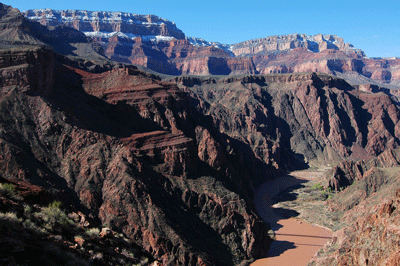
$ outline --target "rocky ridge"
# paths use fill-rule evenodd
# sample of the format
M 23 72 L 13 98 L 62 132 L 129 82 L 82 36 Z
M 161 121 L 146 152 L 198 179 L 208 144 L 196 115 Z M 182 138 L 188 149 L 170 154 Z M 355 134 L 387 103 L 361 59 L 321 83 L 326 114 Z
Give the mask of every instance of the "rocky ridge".
M 235 56 L 254 55 L 258 53 L 265 53 L 282 51 L 286 51 L 298 48 L 304 48 L 312 52 L 317 53 L 328 49 L 344 51 L 344 52 L 357 54 L 361 56 L 365 57 L 364 52 L 359 49 L 354 48 L 353 44 L 344 43 L 344 39 L 334 35 L 325 35 L 321 34 L 309 36 L 305 34 L 292 34 L 288 35 L 281 35 L 251 40 L 231 45 L 230 49 Z
M 325 74 L 307 73 L 309 74 L 262 75 L 215 78 L 178 77 L 171 80 L 178 83 L 183 90 L 196 94 L 201 101 L 201 105 L 205 106 L 204 113 L 212 116 L 220 131 L 234 138 L 248 142 L 258 157 L 264 161 L 281 167 L 286 163 L 291 162 L 299 165 L 313 162 L 317 165 L 324 161 L 338 162 L 344 158 L 362 158 L 378 155 L 388 148 L 394 148 L 398 146 L 399 136 L 399 112 L 395 102 L 389 96 L 382 93 L 373 94 L 360 91 L 352 87 L 343 80 Z M 297 157 L 293 154 L 302 155 Z
M 98 43 L 101 47 L 105 56 L 115 61 L 142 65 L 161 73 L 176 75 L 188 74 L 197 75 L 218 75 L 286 73 L 309 72 L 322 72 L 344 77 L 353 84 L 374 83 L 378 85 L 398 86 L 400 76 L 398 67 L 400 59 L 368 59 L 363 51 L 355 48 L 336 35 L 325 35 L 321 34 L 309 36 L 305 34 L 292 34 L 266 37 L 229 45 L 206 41 L 198 38 L 186 37 L 182 31 L 178 29 L 174 23 L 152 15 L 147 16 L 117 12 L 99 12 L 68 10 L 60 11 L 46 9 L 24 11 L 25 16 L 44 25 L 62 25 L 74 28 L 83 32 Z

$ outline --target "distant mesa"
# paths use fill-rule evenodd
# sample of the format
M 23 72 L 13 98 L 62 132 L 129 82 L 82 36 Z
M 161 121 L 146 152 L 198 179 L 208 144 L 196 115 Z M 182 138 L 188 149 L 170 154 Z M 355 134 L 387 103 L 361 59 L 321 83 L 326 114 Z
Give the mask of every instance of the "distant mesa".
M 299 34 L 279 35 L 250 40 L 234 44 L 224 44 L 216 42 L 209 42 L 201 38 L 188 37 L 172 22 L 154 15 L 143 15 L 120 12 L 115 12 L 72 10 L 35 9 L 22 12 L 25 16 L 46 26 L 56 26 L 63 25 L 80 31 L 96 42 L 101 49 L 96 49 L 104 56 L 114 61 L 141 65 L 160 73 L 172 75 L 211 75 L 258 74 L 312 72 L 323 72 L 344 78 L 353 85 L 364 84 L 370 84 L 397 89 L 400 83 L 400 58 L 368 58 L 363 51 L 344 41 L 341 37 L 329 34 L 321 34 L 313 35 Z
M 62 11 L 50 9 L 35 9 L 22 12 L 29 19 L 40 22 L 42 25 L 49 26 L 65 25 L 74 28 L 83 32 L 87 35 L 92 36 L 95 31 L 100 36 L 107 37 L 107 34 L 116 33 L 124 33 L 128 37 L 147 36 L 157 38 L 168 37 L 178 39 L 184 39 L 185 35 L 181 30 L 176 27 L 175 23 L 154 15 L 142 15 L 120 12 L 87 11 L 79 10 L 62 10 Z

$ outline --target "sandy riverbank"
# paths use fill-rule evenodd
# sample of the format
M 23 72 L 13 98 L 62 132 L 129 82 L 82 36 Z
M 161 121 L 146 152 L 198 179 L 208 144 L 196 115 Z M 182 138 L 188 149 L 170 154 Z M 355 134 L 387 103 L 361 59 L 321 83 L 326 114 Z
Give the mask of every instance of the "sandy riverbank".
M 323 228 L 309 224 L 301 220 L 293 218 L 286 219 L 281 217 L 274 212 L 272 206 L 271 198 L 288 188 L 297 184 L 313 179 L 322 174 L 321 172 L 297 171 L 287 175 L 267 182 L 261 186 L 256 193 L 255 198 L 256 209 L 263 220 L 270 224 L 276 235 L 276 240 L 272 245 L 267 258 L 258 260 L 250 265 L 253 266 L 273 266 L 277 265 L 294 266 L 301 266 L 306 265 L 312 257 L 332 236 L 332 232 Z

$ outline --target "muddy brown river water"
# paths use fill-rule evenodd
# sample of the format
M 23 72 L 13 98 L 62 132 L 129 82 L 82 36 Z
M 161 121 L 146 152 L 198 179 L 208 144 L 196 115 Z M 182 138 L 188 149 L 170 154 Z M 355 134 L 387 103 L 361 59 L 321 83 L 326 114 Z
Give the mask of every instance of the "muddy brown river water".
M 331 239 L 332 235 L 331 231 L 321 227 L 316 226 L 295 218 L 291 218 L 287 219 L 280 216 L 274 212 L 271 199 L 288 188 L 297 184 L 311 180 L 322 174 L 321 172 L 297 171 L 267 182 L 262 185 L 257 191 L 255 197 L 255 204 L 258 212 L 262 219 L 270 224 L 276 235 L 276 241 L 272 244 L 267 258 L 256 260 L 251 266 L 305 266 L 317 251 L 327 242 Z

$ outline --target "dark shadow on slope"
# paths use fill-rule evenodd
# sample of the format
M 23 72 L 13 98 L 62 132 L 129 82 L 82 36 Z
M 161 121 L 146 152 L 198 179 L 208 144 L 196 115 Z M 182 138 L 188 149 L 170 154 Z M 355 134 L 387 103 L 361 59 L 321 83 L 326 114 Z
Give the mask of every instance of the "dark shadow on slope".
M 185 241 L 187 247 L 191 247 L 196 255 L 205 256 L 217 265 L 233 265 L 233 256 L 227 244 L 223 240 L 221 234 L 210 225 L 218 226 L 219 219 L 215 217 L 207 223 L 203 220 L 199 218 L 205 206 L 202 204 L 208 204 L 206 195 L 203 200 L 196 201 L 194 206 L 189 206 L 182 201 L 183 190 L 172 183 L 169 179 L 153 170 L 151 165 L 148 165 L 147 162 L 143 162 L 145 167 L 142 171 L 141 177 L 135 177 L 145 183 L 152 190 L 148 190 L 152 203 L 162 211 L 165 218 L 166 225 L 173 228 L 174 232 Z M 164 231 L 164 233 L 168 234 L 169 231 Z M 202 218 L 207 220 L 207 217 Z M 161 227 L 159 230 L 163 231 Z
M 360 132 L 361 132 L 362 138 L 361 146 L 364 148 L 367 145 L 368 141 L 368 135 L 369 131 L 368 126 L 372 118 L 372 114 L 368 112 L 367 111 L 367 110 L 363 108 L 364 102 L 350 93 L 348 93 L 348 95 L 351 101 L 354 108 L 354 119 L 355 119 Z
M 157 123 L 149 119 L 145 119 L 141 117 L 133 106 L 120 101 L 117 105 L 110 104 L 101 99 L 86 93 L 83 88 L 81 77 L 63 66 L 58 65 L 56 71 L 56 82 L 54 86 L 54 93 L 48 99 L 50 103 L 66 113 L 70 117 L 70 122 L 75 126 L 112 136 L 119 137 L 128 137 L 135 133 L 148 132 L 159 130 L 164 130 Z

